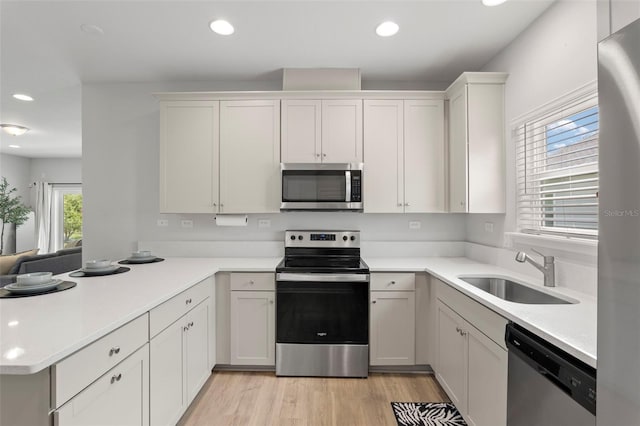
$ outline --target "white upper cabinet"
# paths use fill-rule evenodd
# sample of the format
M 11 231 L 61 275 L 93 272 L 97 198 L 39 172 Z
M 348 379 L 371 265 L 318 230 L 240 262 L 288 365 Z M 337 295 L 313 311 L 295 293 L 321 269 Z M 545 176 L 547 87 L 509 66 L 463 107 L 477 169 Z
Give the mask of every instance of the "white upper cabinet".
M 449 101 L 449 211 L 454 212 L 485 213 L 503 213 L 505 209 L 505 172 L 504 147 L 505 133 L 504 110 L 504 83 L 507 77 L 506 73 L 465 73 L 447 89 L 447 97 Z
M 260 213 L 279 212 L 281 184 L 280 179 L 280 100 L 245 100 L 240 101 L 220 101 L 220 213 Z
M 321 112 L 322 102 L 319 100 L 282 100 L 282 106 L 281 129 L 281 148 L 283 161 L 293 163 L 308 163 L 321 162 L 322 151 L 321 130 Z
M 218 200 L 219 101 L 165 101 L 160 103 L 160 212 L 165 213 L 216 213 Z
M 362 99 L 343 99 L 339 100 L 282 100 L 282 137 L 281 146 L 283 162 L 294 163 L 350 163 L 363 161 L 362 136 Z
M 444 100 L 364 100 L 365 185 L 365 213 L 393 213 L 442 212 L 446 210 L 445 199 L 445 150 L 444 127 Z

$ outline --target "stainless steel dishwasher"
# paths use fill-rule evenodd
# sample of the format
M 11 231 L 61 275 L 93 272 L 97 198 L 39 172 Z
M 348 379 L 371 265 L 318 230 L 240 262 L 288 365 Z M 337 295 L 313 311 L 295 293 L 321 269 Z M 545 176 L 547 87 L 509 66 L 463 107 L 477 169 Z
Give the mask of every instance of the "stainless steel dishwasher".
M 507 426 L 596 426 L 596 370 L 546 341 L 515 324 L 507 324 L 506 341 L 509 350 L 508 361 L 508 381 Z

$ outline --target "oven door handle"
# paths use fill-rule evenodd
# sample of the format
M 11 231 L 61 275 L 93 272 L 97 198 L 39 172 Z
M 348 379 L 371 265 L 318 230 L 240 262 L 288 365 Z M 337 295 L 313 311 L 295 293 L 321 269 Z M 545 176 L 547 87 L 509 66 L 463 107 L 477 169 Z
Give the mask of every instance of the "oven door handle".
M 290 282 L 361 282 L 369 282 L 369 274 L 329 274 L 307 273 L 279 273 L 275 276 L 277 281 Z

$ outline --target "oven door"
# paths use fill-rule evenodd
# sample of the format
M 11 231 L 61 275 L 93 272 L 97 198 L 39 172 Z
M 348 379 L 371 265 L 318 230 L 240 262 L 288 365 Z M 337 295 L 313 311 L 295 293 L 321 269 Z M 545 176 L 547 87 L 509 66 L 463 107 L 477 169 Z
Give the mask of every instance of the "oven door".
M 342 344 L 367 345 L 369 338 L 369 274 L 349 274 L 279 273 L 277 277 L 276 294 L 277 298 L 276 311 L 276 343 L 315 344 Z

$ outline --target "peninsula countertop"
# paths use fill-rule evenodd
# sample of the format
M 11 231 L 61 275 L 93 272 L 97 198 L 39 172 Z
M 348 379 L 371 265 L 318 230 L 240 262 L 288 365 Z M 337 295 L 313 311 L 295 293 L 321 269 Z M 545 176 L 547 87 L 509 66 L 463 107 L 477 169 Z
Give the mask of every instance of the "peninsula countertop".
M 0 374 L 32 374 L 44 369 L 146 312 L 199 282 L 221 271 L 255 272 L 266 271 L 273 272 L 281 258 L 168 258 L 161 262 L 147 264 L 127 265 L 131 271 L 114 275 L 74 278 L 62 273 L 55 278 L 76 282 L 77 286 L 65 291 L 29 297 L 0 299 Z

